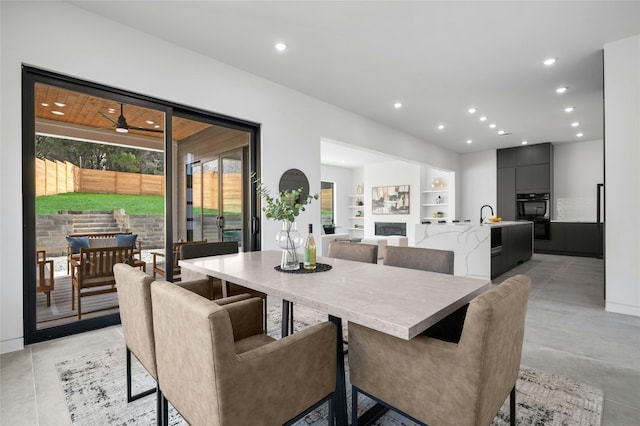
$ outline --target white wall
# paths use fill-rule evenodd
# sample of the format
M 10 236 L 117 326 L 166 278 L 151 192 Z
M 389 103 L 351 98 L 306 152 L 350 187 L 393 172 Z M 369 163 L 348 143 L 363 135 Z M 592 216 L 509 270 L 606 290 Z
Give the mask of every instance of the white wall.
M 21 177 L 21 65 L 25 64 L 130 91 L 256 122 L 261 124 L 261 162 L 263 182 L 270 188 L 277 188 L 280 175 L 288 169 L 295 167 L 307 173 L 311 186 L 311 192 L 319 192 L 320 178 L 320 139 L 347 140 L 351 144 L 456 171 L 459 167 L 457 154 L 247 73 L 90 13 L 64 2 L 23 2 L 1 1 L 1 55 L 0 180 L 0 229 L 2 237 L 0 245 L 0 352 L 21 349 L 22 343 L 22 195 L 18 182 Z M 272 237 L 279 229 L 279 223 L 263 220 L 263 249 L 277 249 Z M 320 206 L 316 201 L 300 217 L 300 222 L 319 226 Z M 114 46 L 136 46 L 130 49 L 115 49 Z
M 420 224 L 421 184 L 420 186 L 421 169 L 419 165 L 400 161 L 390 161 L 364 166 L 364 198 L 365 230 L 364 235 L 366 238 L 373 237 L 375 232 L 375 222 L 403 222 L 407 224 L 407 228 L 408 245 L 415 245 L 415 224 Z M 410 206 L 408 215 L 386 214 L 372 214 L 372 187 L 395 186 L 397 185 L 410 185 Z
M 480 219 L 480 209 L 483 205 L 488 204 L 492 206 L 496 215 L 500 216 L 500 212 L 497 211 L 497 175 L 496 150 L 490 150 L 481 152 L 461 155 L 461 166 L 460 179 L 462 207 L 459 211 L 459 219 L 463 220 L 470 219 L 472 223 L 478 223 Z M 485 208 L 485 212 L 488 216 L 489 211 Z
M 603 140 L 593 140 L 593 141 L 553 144 L 553 169 L 554 176 L 552 210 L 552 219 L 560 221 L 570 221 L 595 222 L 597 217 L 596 207 L 597 203 L 597 183 L 603 183 Z
M 605 102 L 605 174 L 606 196 L 606 233 L 605 248 L 606 270 L 606 310 L 640 316 L 640 223 L 638 219 L 640 208 L 640 35 L 608 44 L 604 46 Z

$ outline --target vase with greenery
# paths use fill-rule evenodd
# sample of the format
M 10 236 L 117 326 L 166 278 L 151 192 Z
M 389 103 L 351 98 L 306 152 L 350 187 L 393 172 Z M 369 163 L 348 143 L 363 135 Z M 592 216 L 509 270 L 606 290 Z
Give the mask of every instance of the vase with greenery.
M 305 210 L 304 206 L 310 204 L 311 201 L 319 198 L 319 194 L 309 195 L 305 199 L 301 199 L 302 188 L 290 190 L 281 191 L 277 197 L 272 197 L 268 188 L 263 185 L 260 180 L 256 180 L 257 187 L 257 191 L 266 204 L 263 208 L 267 219 L 278 220 L 282 222 L 282 228 L 276 236 L 276 240 L 282 249 L 282 255 L 280 267 L 283 270 L 296 270 L 300 268 L 297 253 L 297 249 L 303 245 L 303 237 L 298 231 L 295 221 L 300 212 Z

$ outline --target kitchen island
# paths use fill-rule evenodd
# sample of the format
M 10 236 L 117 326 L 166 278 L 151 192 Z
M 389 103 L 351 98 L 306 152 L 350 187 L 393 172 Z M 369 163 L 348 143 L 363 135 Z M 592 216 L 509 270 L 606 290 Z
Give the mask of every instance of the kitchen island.
M 530 259 L 533 252 L 533 231 L 532 222 L 509 221 L 488 224 L 454 223 L 420 224 L 415 226 L 416 247 L 446 250 L 454 251 L 454 275 L 488 279 L 492 279 L 521 263 Z

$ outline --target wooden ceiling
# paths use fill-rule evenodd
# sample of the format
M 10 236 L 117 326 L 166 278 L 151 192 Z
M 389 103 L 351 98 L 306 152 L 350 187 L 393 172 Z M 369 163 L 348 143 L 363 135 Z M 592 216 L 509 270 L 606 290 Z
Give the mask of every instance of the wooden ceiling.
M 35 84 L 35 118 L 95 129 L 112 129 L 115 133 L 115 125 L 100 113 L 105 113 L 117 121 L 120 114 L 120 103 L 115 101 L 59 88 L 43 84 Z M 129 104 L 123 104 L 123 112 L 128 125 L 146 128 L 157 128 L 164 131 L 164 112 Z M 213 126 L 207 123 L 174 117 L 172 125 L 173 129 L 173 141 L 180 141 Z M 130 130 L 129 133 L 142 136 L 160 139 L 164 138 L 165 133 L 135 130 Z M 64 115 L 53 113 L 57 111 Z M 151 125 L 147 120 L 153 122 Z

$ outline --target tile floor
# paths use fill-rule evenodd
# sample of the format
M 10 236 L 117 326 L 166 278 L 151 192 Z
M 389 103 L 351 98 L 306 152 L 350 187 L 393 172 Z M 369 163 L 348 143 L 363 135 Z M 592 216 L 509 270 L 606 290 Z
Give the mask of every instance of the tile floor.
M 533 288 L 529 304 L 522 364 L 559 374 L 603 389 L 605 394 L 603 426 L 640 426 L 640 318 L 604 312 L 603 306 L 603 261 L 596 259 L 535 254 L 531 260 L 493 281 L 499 283 L 518 272 L 532 276 Z M 119 325 L 91 332 L 32 345 L 21 351 L 4 354 L 0 357 L 0 424 L 16 426 L 25 425 L 48 425 L 61 426 L 70 424 L 68 410 L 58 381 L 55 364 L 65 359 L 99 351 L 118 344 L 124 344 Z

